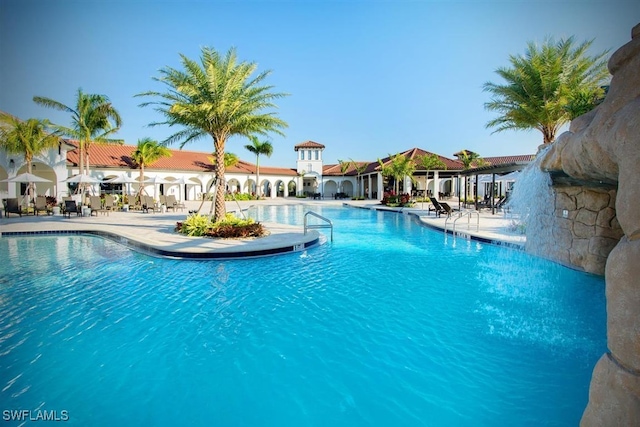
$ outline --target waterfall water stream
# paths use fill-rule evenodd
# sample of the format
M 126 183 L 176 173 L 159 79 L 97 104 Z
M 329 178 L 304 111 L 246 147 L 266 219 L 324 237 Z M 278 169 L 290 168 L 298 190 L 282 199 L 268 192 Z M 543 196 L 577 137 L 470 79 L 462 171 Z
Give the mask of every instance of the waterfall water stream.
M 553 238 L 550 233 L 549 214 L 554 208 L 554 197 L 551 179 L 548 173 L 541 171 L 540 164 L 548 148 L 546 147 L 538 152 L 536 157 L 519 175 L 507 204 L 507 211 L 513 220 L 509 227 L 526 233 L 527 241 L 526 247 L 529 252 L 538 253 L 536 249 L 545 247 L 544 243 Z

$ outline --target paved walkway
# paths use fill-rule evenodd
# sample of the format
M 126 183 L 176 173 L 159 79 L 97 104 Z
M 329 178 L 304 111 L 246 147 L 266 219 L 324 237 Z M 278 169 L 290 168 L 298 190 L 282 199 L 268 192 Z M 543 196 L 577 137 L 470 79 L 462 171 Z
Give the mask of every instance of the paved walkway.
M 303 250 L 320 243 L 320 234 L 312 229 L 305 236 L 302 227 L 271 223 L 264 223 L 270 232 L 269 236 L 257 239 L 215 239 L 185 236 L 174 231 L 177 222 L 185 219 L 188 211 L 197 209 L 200 202 L 186 202 L 187 208 L 184 212 L 154 213 L 128 212 L 112 212 L 108 215 L 81 217 L 73 215 L 69 219 L 62 216 L 17 216 L 12 214 L 9 218 L 0 218 L 0 235 L 59 233 L 86 233 L 100 235 L 130 246 L 135 249 L 155 255 L 183 258 L 232 258 L 271 255 Z M 374 201 L 345 201 L 281 198 L 264 201 L 227 202 L 227 211 L 236 211 L 257 204 L 272 205 L 297 204 L 348 205 L 374 209 L 397 211 L 401 214 L 414 214 L 427 226 L 452 232 L 455 224 L 456 234 L 495 243 L 524 244 L 524 236 L 508 228 L 512 221 L 501 214 L 492 215 L 486 212 L 458 219 L 442 217 L 436 218 L 433 212 L 429 214 L 426 203 L 423 207 L 419 202 L 414 208 L 387 208 Z M 206 203 L 202 212 L 208 213 L 211 205 Z

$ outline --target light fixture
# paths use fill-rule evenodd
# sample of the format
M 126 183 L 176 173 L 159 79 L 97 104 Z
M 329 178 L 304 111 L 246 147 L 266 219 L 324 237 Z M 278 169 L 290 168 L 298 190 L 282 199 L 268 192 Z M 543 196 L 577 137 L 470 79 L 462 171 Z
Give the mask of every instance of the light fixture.
M 14 169 L 15 167 L 15 163 L 14 159 L 10 159 L 9 163 L 9 167 L 10 169 Z

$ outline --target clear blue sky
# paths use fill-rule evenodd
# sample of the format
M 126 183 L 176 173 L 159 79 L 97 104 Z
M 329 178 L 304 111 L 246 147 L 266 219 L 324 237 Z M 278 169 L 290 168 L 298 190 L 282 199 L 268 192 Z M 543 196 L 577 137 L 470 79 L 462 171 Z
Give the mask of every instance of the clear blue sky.
M 49 97 L 73 106 L 76 89 L 108 95 L 125 122 L 117 136 L 133 145 L 144 136 L 162 141 L 174 131 L 167 127 L 148 128 L 149 123 L 162 119 L 150 108 L 140 108 L 134 94 L 163 88 L 151 79 L 165 66 L 179 67 L 179 52 L 196 60 L 203 45 L 225 52 L 235 46 L 241 60 L 257 62 L 259 70 L 273 70 L 267 82 L 291 96 L 278 101 L 280 117 L 289 124 L 285 137 L 273 135 L 274 155 L 260 160 L 263 165 L 295 167 L 294 145 L 310 139 L 325 145 L 325 164 L 350 159 L 371 161 L 415 146 L 449 157 L 464 147 L 487 156 L 534 153 L 543 139 L 538 131 L 494 133 L 484 125 L 494 116 L 483 109 L 489 95 L 481 90 L 486 81 L 500 82 L 494 69 L 508 64 L 508 55 L 524 53 L 527 41 L 543 41 L 546 35 L 557 39 L 574 35 L 578 41 L 595 39 L 591 54 L 608 49 L 612 52 L 630 40 L 631 28 L 640 21 L 640 1 L 578 1 L 346 1 L 200 1 L 0 0 L 0 109 L 22 118 L 38 117 L 69 126 L 69 115 L 35 105 L 33 95 Z M 256 159 L 242 147 L 249 141 L 238 138 L 229 140 L 226 149 L 253 163 Z M 190 144 L 185 149 L 213 152 L 212 140 Z

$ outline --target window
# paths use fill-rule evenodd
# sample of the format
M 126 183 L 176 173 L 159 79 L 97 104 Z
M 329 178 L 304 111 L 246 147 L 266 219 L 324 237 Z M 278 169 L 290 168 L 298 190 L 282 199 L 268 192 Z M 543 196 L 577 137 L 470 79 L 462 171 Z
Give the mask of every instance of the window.
M 315 150 L 314 152 L 315 156 L 315 160 L 319 160 L 319 150 Z

